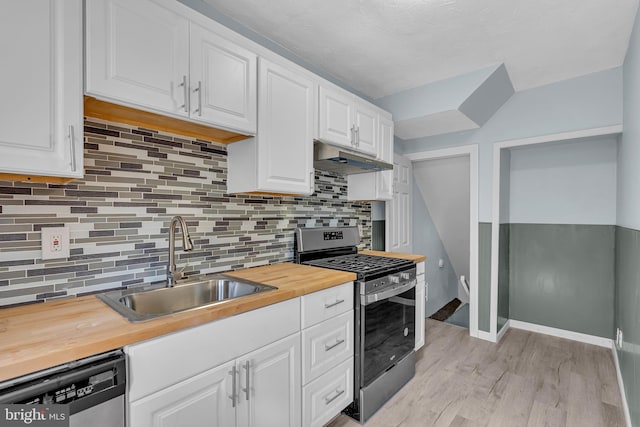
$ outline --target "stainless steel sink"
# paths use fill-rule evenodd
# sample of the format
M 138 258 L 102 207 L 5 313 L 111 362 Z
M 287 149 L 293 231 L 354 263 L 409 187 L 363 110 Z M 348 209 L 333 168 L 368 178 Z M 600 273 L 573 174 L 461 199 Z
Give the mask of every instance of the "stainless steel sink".
M 218 275 L 170 287 L 135 292 L 127 291 L 115 291 L 98 294 L 99 298 L 131 322 L 138 322 L 189 310 L 197 309 L 223 303 L 229 300 L 277 289 L 273 286 L 250 282 L 223 275 Z

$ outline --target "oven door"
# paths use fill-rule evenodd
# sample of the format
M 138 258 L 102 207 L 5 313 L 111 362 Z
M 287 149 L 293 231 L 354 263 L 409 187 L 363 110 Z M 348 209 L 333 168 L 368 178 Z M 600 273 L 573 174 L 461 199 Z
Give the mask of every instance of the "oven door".
M 415 349 L 415 288 L 416 280 L 412 281 L 398 288 L 377 294 L 362 295 L 360 311 L 361 331 L 361 341 L 360 386 L 365 387 Z

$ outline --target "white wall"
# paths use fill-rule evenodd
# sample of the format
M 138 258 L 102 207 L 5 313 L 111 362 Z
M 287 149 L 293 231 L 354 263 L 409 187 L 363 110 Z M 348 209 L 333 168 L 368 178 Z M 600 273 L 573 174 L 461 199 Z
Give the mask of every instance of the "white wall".
M 469 276 L 469 179 L 469 169 L 470 165 L 469 156 L 459 156 L 448 158 L 413 162 L 413 174 L 416 185 L 424 201 L 450 260 L 457 277 L 461 275 Z M 414 223 L 417 228 L 421 226 L 419 218 L 414 218 Z
M 491 222 L 492 191 L 493 143 L 508 140 L 616 125 L 622 124 L 622 67 L 616 68 L 515 93 L 494 115 L 483 127 L 477 130 L 461 132 L 411 140 L 401 140 L 396 138 L 395 149 L 401 153 L 419 152 L 448 147 L 475 144 L 479 144 L 479 222 Z M 629 171 L 631 181 L 638 182 L 638 172 Z M 639 158 L 637 145 L 633 152 Z
M 591 224 L 612 225 L 616 224 L 616 177 L 617 141 L 615 136 L 567 141 L 559 143 L 548 143 L 511 149 L 509 207 L 509 223 L 561 224 Z

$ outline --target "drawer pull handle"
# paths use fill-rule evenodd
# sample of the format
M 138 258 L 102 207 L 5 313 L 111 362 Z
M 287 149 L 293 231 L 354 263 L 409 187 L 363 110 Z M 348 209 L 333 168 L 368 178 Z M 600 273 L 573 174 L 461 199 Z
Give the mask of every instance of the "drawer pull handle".
M 232 393 L 229 397 L 232 401 L 232 407 L 235 408 L 236 406 L 236 386 L 237 388 L 236 381 L 236 376 L 238 372 L 235 365 L 234 365 L 229 373 L 232 377 Z
M 325 304 L 325 309 L 329 309 L 330 308 L 338 305 L 346 301 L 343 299 L 341 300 L 337 300 L 334 302 L 330 304 Z
M 334 344 L 330 345 L 326 345 L 325 343 L 325 351 L 329 351 L 334 348 L 345 342 L 344 338 L 339 340 L 337 340 Z
M 241 390 L 244 391 L 246 395 L 246 400 L 249 401 L 250 397 L 250 361 L 247 360 L 244 366 L 244 368 L 246 371 L 246 380 L 245 387 Z
M 346 390 L 336 390 L 336 394 L 333 396 L 329 398 L 330 397 L 325 397 L 325 405 L 328 405 L 339 397 L 346 392 L 344 391 Z

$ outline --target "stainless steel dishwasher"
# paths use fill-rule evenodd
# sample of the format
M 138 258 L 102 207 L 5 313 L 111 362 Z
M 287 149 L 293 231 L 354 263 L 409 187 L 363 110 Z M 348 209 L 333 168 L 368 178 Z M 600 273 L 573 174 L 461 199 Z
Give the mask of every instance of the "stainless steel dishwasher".
M 126 375 L 125 355 L 118 350 L 89 357 L 0 383 L 0 404 L 37 404 L 41 405 L 60 404 L 69 405 L 69 427 L 125 427 L 124 399 Z

